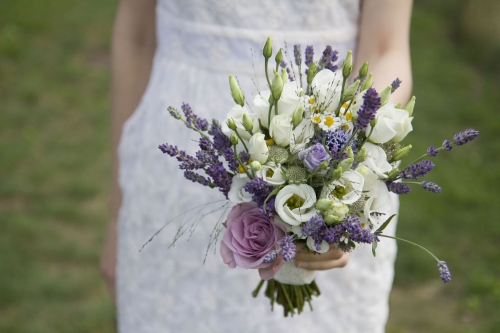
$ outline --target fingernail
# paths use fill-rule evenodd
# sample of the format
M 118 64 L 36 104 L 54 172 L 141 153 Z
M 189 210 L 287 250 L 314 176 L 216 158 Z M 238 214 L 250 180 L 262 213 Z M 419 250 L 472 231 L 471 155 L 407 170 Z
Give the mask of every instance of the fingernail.
M 296 267 L 305 269 L 308 268 L 309 264 L 304 262 L 296 262 Z

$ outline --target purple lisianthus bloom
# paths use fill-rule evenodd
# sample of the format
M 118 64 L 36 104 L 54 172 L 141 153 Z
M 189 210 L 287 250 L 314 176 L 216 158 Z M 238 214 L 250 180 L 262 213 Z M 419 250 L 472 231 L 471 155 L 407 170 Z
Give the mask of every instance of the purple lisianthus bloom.
M 318 143 L 298 153 L 299 158 L 310 171 L 316 169 L 322 162 L 331 160 L 331 156 L 328 153 L 324 148 L 323 144 Z
M 274 221 L 274 218 L 263 215 L 258 206 L 254 203 L 244 203 L 234 206 L 228 216 L 226 225 L 227 229 L 221 243 L 220 252 L 224 262 L 231 268 L 238 266 L 248 269 L 258 269 L 260 277 L 264 280 L 270 280 L 284 263 L 280 255 L 277 259 L 269 262 L 269 253 L 276 250 L 276 247 L 287 234 L 284 224 L 278 221 Z

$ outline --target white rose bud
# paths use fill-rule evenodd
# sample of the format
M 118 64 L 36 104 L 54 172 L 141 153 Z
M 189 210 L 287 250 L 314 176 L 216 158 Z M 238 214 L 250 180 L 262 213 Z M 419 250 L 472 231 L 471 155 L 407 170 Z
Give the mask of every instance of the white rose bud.
M 252 160 L 257 161 L 262 164 L 266 162 L 268 158 L 268 149 L 265 138 L 264 134 L 257 132 L 250 138 L 249 143 L 249 153 Z
M 292 119 L 289 115 L 285 114 L 279 114 L 271 119 L 270 134 L 275 143 L 280 146 L 285 147 L 290 144 L 290 139 L 292 131 Z

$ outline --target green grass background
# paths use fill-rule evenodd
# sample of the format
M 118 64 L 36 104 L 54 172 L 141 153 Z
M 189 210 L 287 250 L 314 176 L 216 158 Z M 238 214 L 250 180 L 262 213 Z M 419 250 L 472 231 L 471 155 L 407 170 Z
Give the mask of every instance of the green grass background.
M 110 171 L 109 118 L 109 47 L 111 28 L 117 1 L 21 0 L 2 0 L 0 4 L 0 332 L 114 332 L 115 320 L 114 309 L 98 270 L 99 257 L 109 213 L 107 209 Z M 437 166 L 428 179 L 443 186 L 443 193 L 438 195 L 414 189 L 414 193 L 403 198 L 398 235 L 402 237 L 417 240 L 448 262 L 453 275 L 453 282 L 443 286 L 433 261 L 423 253 L 404 244 L 400 244 L 388 329 L 388 333 L 411 332 L 500 332 L 500 227 L 496 213 L 499 204 L 500 106 L 499 74 L 500 34 L 497 23 L 500 7 L 487 0 L 443 2 L 416 0 L 412 25 L 412 59 L 414 75 L 414 93 L 417 97 L 414 125 L 415 129 L 406 140 L 414 145 L 412 156 L 463 129 L 473 127 L 481 131 L 480 137 L 473 143 L 442 153 L 436 158 Z

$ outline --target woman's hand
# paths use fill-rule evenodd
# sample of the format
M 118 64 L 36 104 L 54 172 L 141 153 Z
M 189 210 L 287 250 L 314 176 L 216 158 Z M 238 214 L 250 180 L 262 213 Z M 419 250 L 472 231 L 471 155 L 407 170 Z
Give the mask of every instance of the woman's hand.
M 304 244 L 297 244 L 297 253 L 295 259 L 295 265 L 300 268 L 303 268 L 309 270 L 328 270 L 334 268 L 341 268 L 346 266 L 348 262 L 349 258 L 349 253 L 342 252 L 333 246 L 330 246 L 330 248 L 327 252 L 320 254 L 312 252 L 302 248 L 306 245 Z
M 104 277 L 107 287 L 111 294 L 114 301 L 116 301 L 116 274 L 117 252 L 116 246 L 117 246 L 116 221 L 111 221 L 108 228 L 108 231 L 103 248 L 101 256 L 100 267 L 101 272 Z

